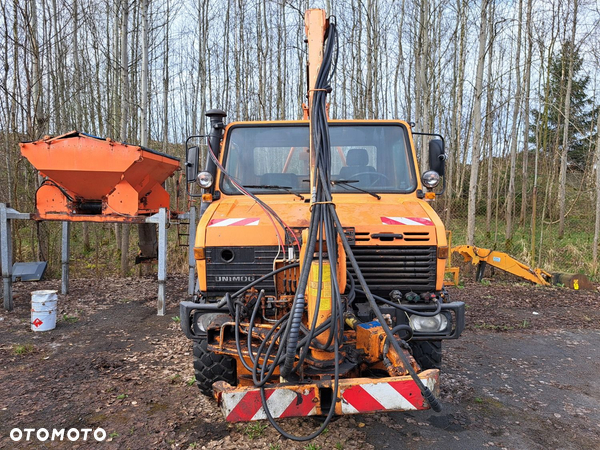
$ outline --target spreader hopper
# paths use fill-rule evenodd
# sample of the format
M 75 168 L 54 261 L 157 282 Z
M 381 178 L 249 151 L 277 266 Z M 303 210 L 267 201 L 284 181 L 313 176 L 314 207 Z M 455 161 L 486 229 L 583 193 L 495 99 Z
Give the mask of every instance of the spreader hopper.
M 45 178 L 36 194 L 36 205 L 35 218 L 39 220 L 54 220 L 112 222 L 134 222 L 143 221 L 143 216 L 154 214 L 162 207 L 169 208 L 170 196 L 161 184 L 179 168 L 179 160 L 174 157 L 142 147 L 99 138 L 75 131 L 64 135 L 20 144 L 22 153 L 40 173 Z

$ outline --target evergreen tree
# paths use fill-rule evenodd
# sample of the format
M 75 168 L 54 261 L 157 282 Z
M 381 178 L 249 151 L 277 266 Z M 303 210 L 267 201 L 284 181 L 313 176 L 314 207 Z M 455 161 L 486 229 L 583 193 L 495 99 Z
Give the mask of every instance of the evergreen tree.
M 573 75 L 571 91 L 570 112 L 570 121 L 568 143 L 569 164 L 582 170 L 593 154 L 596 131 L 594 125 L 599 109 L 593 107 L 593 103 L 587 92 L 590 77 L 583 72 L 583 60 L 577 48 L 571 50 L 572 44 L 566 41 L 562 46 L 560 53 L 552 57 L 549 63 L 549 85 L 546 97 L 542 91 L 540 98 L 544 99 L 541 109 L 532 109 L 533 121 L 531 127 L 532 134 L 529 142 L 536 142 L 535 136 L 536 130 L 539 134 L 540 149 L 549 153 L 562 147 L 562 136 L 564 128 L 564 109 L 569 60 L 571 53 L 573 58 Z

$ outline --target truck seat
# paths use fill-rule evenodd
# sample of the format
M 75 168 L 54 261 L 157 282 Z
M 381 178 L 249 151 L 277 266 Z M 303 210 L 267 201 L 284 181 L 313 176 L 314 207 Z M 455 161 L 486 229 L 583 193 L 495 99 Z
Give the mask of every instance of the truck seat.
M 340 178 L 344 180 L 358 180 L 357 185 L 370 186 L 378 180 L 378 176 L 369 174 L 377 172 L 375 168 L 369 165 L 369 156 L 367 150 L 363 148 L 354 148 L 349 150 L 346 156 L 346 163 L 347 165 L 341 168 L 339 174 Z

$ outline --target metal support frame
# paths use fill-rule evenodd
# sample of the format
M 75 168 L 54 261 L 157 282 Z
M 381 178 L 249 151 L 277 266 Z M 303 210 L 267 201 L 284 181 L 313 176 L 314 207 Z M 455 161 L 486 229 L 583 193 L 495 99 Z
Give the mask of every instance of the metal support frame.
M 9 207 L 5 203 L 0 203 L 0 259 L 2 268 L 4 308 L 9 311 L 13 309 L 12 282 L 12 243 L 11 224 L 12 220 L 27 220 L 31 219 L 31 215 L 26 213 L 21 213 Z
M 178 220 L 188 220 L 188 225 L 189 229 L 188 232 L 188 295 L 191 296 L 195 293 L 196 275 L 195 269 L 196 267 L 196 263 L 194 253 L 195 240 L 196 234 L 197 213 L 197 209 L 195 206 L 191 206 L 188 212 L 176 215 Z
M 158 223 L 158 286 L 157 309 L 157 315 L 162 316 L 166 315 L 166 294 L 165 292 L 167 273 L 167 220 L 168 216 L 166 208 L 160 208 L 158 213 L 146 219 L 146 223 Z
M 11 220 L 32 220 L 32 215 L 28 213 L 21 213 L 9 207 L 4 203 L 0 203 L 0 260 L 2 269 L 4 308 L 9 311 L 13 309 L 12 282 L 12 245 Z M 158 213 L 146 218 L 144 222 L 158 224 L 158 286 L 157 309 L 158 316 L 164 316 L 166 312 L 167 249 L 167 225 L 170 215 L 166 208 L 160 208 Z M 197 215 L 196 207 L 191 207 L 189 212 L 177 215 L 177 219 L 189 219 L 188 262 L 189 266 L 188 293 L 193 296 L 195 285 L 195 262 L 193 250 L 195 242 Z M 69 290 L 69 269 L 71 222 L 63 221 L 62 228 L 61 263 L 62 267 L 61 294 L 67 294 Z
M 195 206 L 191 206 L 189 212 L 189 232 L 188 251 L 188 263 L 189 267 L 188 286 L 188 295 L 194 295 L 196 278 L 195 273 L 196 262 L 195 260 L 194 251 L 196 232 L 196 222 L 197 218 Z
M 61 268 L 62 277 L 61 282 L 61 294 L 68 294 L 69 288 L 69 270 L 70 248 L 70 235 L 71 223 L 66 221 L 62 222 L 62 229 Z

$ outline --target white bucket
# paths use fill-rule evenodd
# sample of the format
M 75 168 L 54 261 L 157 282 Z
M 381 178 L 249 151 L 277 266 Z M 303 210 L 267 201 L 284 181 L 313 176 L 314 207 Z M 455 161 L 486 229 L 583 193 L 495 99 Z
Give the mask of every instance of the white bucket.
M 34 331 L 46 331 L 54 329 L 56 325 L 57 307 L 57 303 L 58 299 L 56 290 L 40 290 L 32 292 L 31 325 L 31 329 Z

